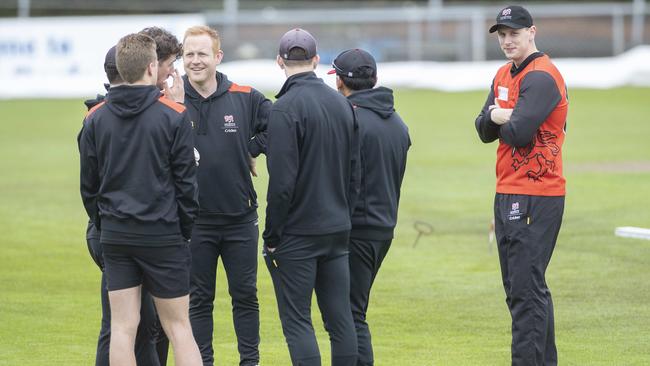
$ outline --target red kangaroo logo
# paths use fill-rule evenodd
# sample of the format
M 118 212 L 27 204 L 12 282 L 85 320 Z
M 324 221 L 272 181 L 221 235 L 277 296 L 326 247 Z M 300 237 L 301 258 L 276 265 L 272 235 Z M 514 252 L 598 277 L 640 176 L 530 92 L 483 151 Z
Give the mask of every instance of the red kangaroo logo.
M 560 147 L 556 144 L 557 136 L 549 131 L 538 130 L 531 143 L 524 147 L 512 149 L 512 156 L 513 160 L 512 167 L 516 171 L 523 167 L 529 168 L 526 173 L 529 179 L 536 181 L 541 181 L 541 179 L 549 171 L 555 171 L 555 159 L 560 151 Z M 550 156 L 545 156 L 543 152 L 550 151 Z M 536 147 L 540 149 L 533 151 Z

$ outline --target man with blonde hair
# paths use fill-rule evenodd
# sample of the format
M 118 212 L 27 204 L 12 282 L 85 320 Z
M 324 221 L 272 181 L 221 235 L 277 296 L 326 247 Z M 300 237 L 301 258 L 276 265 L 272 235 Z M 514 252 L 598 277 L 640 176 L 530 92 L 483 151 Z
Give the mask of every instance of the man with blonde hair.
M 185 104 L 194 127 L 194 142 L 199 157 L 198 178 L 200 210 L 191 241 L 192 259 L 190 302 L 190 320 L 205 365 L 213 365 L 213 315 L 217 261 L 221 258 L 227 276 L 229 292 L 232 300 L 233 319 L 241 365 L 251 366 L 259 364 L 259 310 L 256 281 L 257 277 L 258 229 L 257 198 L 250 175 L 257 176 L 254 157 L 266 151 L 266 123 L 271 103 L 262 93 L 248 86 L 241 86 L 229 81 L 227 76 L 215 70 L 223 57 L 218 33 L 214 29 L 204 26 L 194 26 L 186 31 L 183 42 Z
M 88 215 L 99 230 L 104 259 L 111 314 L 110 365 L 135 366 L 134 341 L 139 320 L 141 292 L 143 286 L 153 297 L 162 325 L 174 348 L 176 366 L 200 366 L 200 355 L 192 334 L 188 315 L 190 254 L 188 244 L 198 204 L 196 198 L 196 167 L 191 136 L 191 126 L 184 107 L 162 96 L 156 86 L 158 67 L 155 40 L 143 34 L 129 34 L 118 41 L 116 52 L 116 65 L 126 84 L 112 88 L 105 101 L 91 109 L 85 119 L 79 143 L 81 170 L 80 174 L 81 196 Z
M 562 147 L 564 142 L 568 104 L 567 88 L 562 76 L 549 57 L 537 49 L 535 39 L 537 29 L 528 10 L 520 6 L 514 5 L 501 9 L 497 15 L 495 24 L 489 29 L 490 34 L 496 32 L 499 45 L 509 62 L 499 68 L 494 78 L 487 99 L 474 123 L 481 141 L 488 143 L 498 140 L 496 171 L 497 175 L 494 215 L 495 227 L 503 285 L 512 321 L 511 357 L 513 366 L 557 366 L 558 359 L 555 341 L 553 301 L 545 276 L 560 231 L 565 201 L 565 180 L 562 169 Z

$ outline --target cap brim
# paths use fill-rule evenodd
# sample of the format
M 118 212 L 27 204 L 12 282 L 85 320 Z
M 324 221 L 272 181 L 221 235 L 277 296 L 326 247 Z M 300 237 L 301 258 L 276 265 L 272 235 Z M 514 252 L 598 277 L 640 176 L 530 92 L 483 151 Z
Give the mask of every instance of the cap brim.
M 526 28 L 526 27 L 522 25 L 509 22 L 501 22 L 503 23 L 498 23 L 494 25 L 489 29 L 489 33 L 493 33 L 497 30 L 499 26 L 502 26 L 514 29 L 517 29 Z
M 331 75 L 336 73 L 336 70 L 334 69 L 332 69 L 326 73 L 329 75 Z

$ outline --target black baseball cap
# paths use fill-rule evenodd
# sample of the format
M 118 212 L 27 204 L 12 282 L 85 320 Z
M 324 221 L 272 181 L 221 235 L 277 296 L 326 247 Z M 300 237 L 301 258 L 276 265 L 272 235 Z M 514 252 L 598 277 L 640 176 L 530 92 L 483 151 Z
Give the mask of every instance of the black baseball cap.
M 533 20 L 531 15 L 525 8 L 516 5 L 512 5 L 502 9 L 498 14 L 496 18 L 496 23 L 489 29 L 489 33 L 493 33 L 497 30 L 499 26 L 503 26 L 515 29 L 527 28 L 533 26 Z
M 116 60 L 116 46 L 112 46 L 108 51 L 105 56 L 104 69 L 107 74 L 111 71 L 117 71 Z
M 366 51 L 361 49 L 356 48 L 344 51 L 338 55 L 332 63 L 333 69 L 328 72 L 328 74 L 334 74 L 354 78 L 368 78 L 376 75 L 377 69 L 376 63 L 374 57 Z
M 308 60 L 316 56 L 317 52 L 316 40 L 310 33 L 305 30 L 299 28 L 295 28 L 285 33 L 280 40 L 279 53 L 280 57 L 287 60 Z M 289 52 L 294 48 L 299 48 L 304 50 L 306 54 L 304 58 L 290 58 Z

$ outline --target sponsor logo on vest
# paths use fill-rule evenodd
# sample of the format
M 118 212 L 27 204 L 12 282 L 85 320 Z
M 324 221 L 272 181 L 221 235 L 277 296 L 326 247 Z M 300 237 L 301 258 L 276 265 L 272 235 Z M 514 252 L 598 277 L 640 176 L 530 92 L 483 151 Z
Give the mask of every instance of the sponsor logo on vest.
M 500 100 L 508 102 L 508 96 L 509 90 L 507 87 L 499 86 L 498 88 L 498 92 L 497 99 Z

